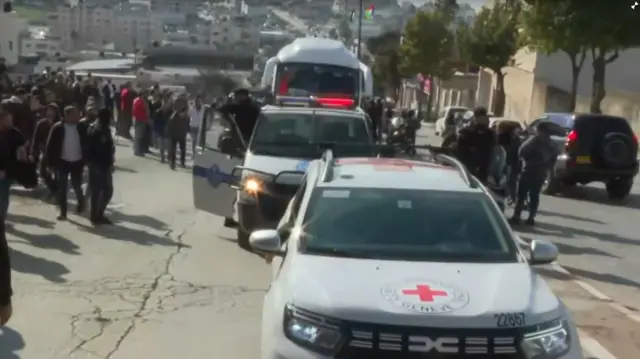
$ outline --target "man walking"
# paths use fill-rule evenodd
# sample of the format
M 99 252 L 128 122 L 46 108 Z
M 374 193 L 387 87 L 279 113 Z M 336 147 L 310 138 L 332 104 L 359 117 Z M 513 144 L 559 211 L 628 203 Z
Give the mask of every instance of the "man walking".
M 133 107 L 132 111 L 134 124 L 134 140 L 133 147 L 135 156 L 143 156 L 147 153 L 148 149 L 146 145 L 148 143 L 147 139 L 149 130 L 150 120 L 148 104 L 145 98 L 145 93 L 141 91 L 133 102 Z
M 71 184 L 77 197 L 77 205 L 76 212 L 79 214 L 83 212 L 85 202 L 82 190 L 82 177 L 84 165 L 83 151 L 86 145 L 86 128 L 79 124 L 80 116 L 80 111 L 75 106 L 67 106 L 64 111 L 64 121 L 53 125 L 48 139 L 45 151 L 45 160 L 55 170 L 59 183 L 58 199 L 59 203 L 60 213 L 57 219 L 61 221 L 67 219 L 68 193 L 69 176 L 71 178 Z
M 112 175 L 115 158 L 115 148 L 113 138 L 110 129 L 110 124 L 112 115 L 109 109 L 101 109 L 98 113 L 98 120 L 90 126 L 87 132 L 87 147 L 86 156 L 89 172 L 89 184 L 91 188 L 90 201 L 90 219 L 93 225 L 108 224 L 113 224 L 110 220 L 105 217 L 105 210 L 113 195 L 113 184 Z
M 199 94 L 195 100 L 194 104 L 189 108 L 189 124 L 190 128 L 189 133 L 190 133 L 191 141 L 192 157 L 195 157 L 197 142 L 199 137 L 200 129 L 204 124 L 203 123 L 205 116 L 206 109 L 202 102 L 202 98 Z
M 171 102 L 169 98 L 165 98 L 162 102 L 161 107 L 154 113 L 153 118 L 153 128 L 155 139 L 156 146 L 160 152 L 161 162 L 165 163 L 166 153 L 170 145 L 170 141 L 167 135 L 167 125 L 173 113 L 173 109 L 171 107 Z
M 45 118 L 41 119 L 37 124 L 35 130 L 31 143 L 31 148 L 30 153 L 36 163 L 37 163 L 45 148 L 50 131 L 54 124 L 60 121 L 60 115 L 58 106 L 54 103 L 50 103 L 47 107 L 45 113 Z M 58 184 L 53 173 L 44 159 L 39 162 L 39 173 L 49 191 L 48 198 L 54 198 L 57 192 Z
M 188 105 L 185 98 L 181 98 L 176 101 L 176 107 L 167 124 L 166 132 L 170 139 L 169 154 L 169 164 L 171 169 L 175 169 L 176 155 L 176 147 L 180 147 L 180 161 L 182 167 L 186 167 L 186 138 L 189 131 L 190 121 L 189 123 Z

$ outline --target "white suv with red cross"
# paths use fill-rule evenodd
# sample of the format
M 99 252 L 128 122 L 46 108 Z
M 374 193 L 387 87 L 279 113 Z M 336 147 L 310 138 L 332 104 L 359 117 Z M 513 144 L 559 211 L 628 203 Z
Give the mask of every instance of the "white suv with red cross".
M 555 261 L 559 251 L 553 244 L 535 240 L 522 250 L 488 191 L 465 171 L 460 163 L 448 157 L 436 156 L 430 162 L 377 158 L 334 158 L 329 151 L 323 159 L 311 162 L 302 184 L 276 229 L 254 231 L 249 238 L 254 250 L 272 255 L 273 280 L 264 300 L 262 323 L 261 359 L 456 359 L 469 358 L 540 359 L 582 359 L 577 331 L 568 310 L 531 267 Z

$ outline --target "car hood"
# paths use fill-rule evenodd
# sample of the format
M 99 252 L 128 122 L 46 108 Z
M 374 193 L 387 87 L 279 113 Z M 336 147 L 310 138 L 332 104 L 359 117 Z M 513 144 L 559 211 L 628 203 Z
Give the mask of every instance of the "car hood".
M 244 160 L 243 167 L 275 175 L 283 171 L 298 171 L 305 172 L 311 160 L 311 159 L 306 160 L 297 158 L 279 157 L 256 155 L 251 153 L 247 153 Z
M 290 296 L 292 304 L 306 310 L 331 317 L 345 320 L 394 325 L 406 325 L 425 326 L 425 317 L 429 317 L 429 326 L 450 327 L 483 328 L 500 326 L 498 322 L 499 314 L 524 313 L 527 325 L 558 318 L 562 313 L 562 305 L 544 281 L 525 263 L 491 264 L 431 263 L 403 262 L 338 258 L 322 256 L 299 255 L 292 259 L 291 267 L 283 279 Z M 421 288 L 430 290 L 432 295 L 425 293 L 423 298 L 416 292 Z

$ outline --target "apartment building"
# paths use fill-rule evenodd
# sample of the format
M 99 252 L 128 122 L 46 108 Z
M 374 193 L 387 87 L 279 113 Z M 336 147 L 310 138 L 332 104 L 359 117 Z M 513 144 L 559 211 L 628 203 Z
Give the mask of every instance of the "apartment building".
M 103 6 L 89 5 L 81 3 L 77 6 L 60 6 L 54 11 L 48 14 L 47 18 L 53 35 L 60 37 L 61 48 L 67 51 L 75 49 L 91 48 L 98 49 L 112 44 L 115 51 L 122 52 L 129 52 L 143 48 L 156 41 L 161 41 L 163 36 L 163 23 L 162 18 L 145 6 L 123 6 L 114 8 Z
M 4 58 L 4 63 L 8 66 L 12 66 L 18 63 L 20 52 L 20 43 L 21 33 L 27 28 L 27 21 L 21 18 L 14 12 L 4 12 L 0 12 L 0 58 Z
M 52 36 L 48 27 L 40 26 L 29 26 L 26 31 L 21 32 L 20 49 L 20 54 L 24 56 L 37 55 L 43 57 L 53 58 L 65 56 L 66 54 L 61 45 L 61 37 L 57 36 Z

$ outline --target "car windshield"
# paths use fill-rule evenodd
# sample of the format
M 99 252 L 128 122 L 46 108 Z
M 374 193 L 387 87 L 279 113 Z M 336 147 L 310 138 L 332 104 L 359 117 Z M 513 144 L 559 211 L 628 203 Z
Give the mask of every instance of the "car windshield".
M 351 256 L 357 258 L 446 262 L 466 262 L 499 263 L 518 261 L 517 249 L 509 231 L 490 197 L 483 194 L 366 188 L 320 188 L 313 194 L 304 218 L 301 251 L 307 254 Z
M 574 119 L 573 115 L 566 114 L 547 114 L 541 119 L 544 121 L 553 123 L 555 126 L 552 127 L 552 131 L 557 133 L 553 133 L 554 135 L 563 136 L 567 134 L 572 128 L 574 123 Z
M 358 93 L 359 69 L 354 69 L 345 67 L 330 65 L 323 65 L 304 63 L 289 63 L 278 66 L 278 77 L 279 81 L 277 89 L 279 95 L 300 96 L 306 96 L 315 95 L 325 97 L 338 97 L 345 96 L 351 98 L 355 97 Z
M 259 119 L 250 146 L 251 151 L 258 154 L 277 156 L 308 158 L 316 157 L 322 154 L 323 149 L 317 144 L 345 144 L 349 145 L 362 144 L 372 144 L 363 118 L 359 116 L 328 114 L 304 113 L 262 113 Z

